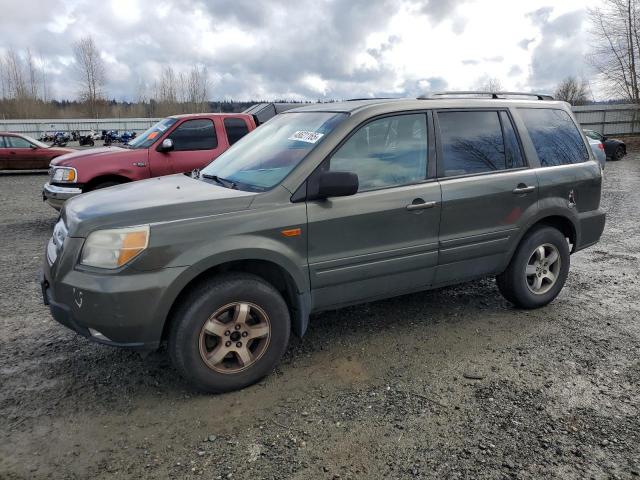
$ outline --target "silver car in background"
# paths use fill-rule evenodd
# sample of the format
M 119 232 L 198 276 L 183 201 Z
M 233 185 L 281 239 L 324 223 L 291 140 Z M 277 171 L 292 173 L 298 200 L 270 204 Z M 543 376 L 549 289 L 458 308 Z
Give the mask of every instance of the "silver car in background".
M 594 138 L 586 137 L 596 158 L 600 164 L 603 171 L 605 169 L 606 161 L 606 155 L 605 151 L 604 146 L 601 141 L 593 139 Z

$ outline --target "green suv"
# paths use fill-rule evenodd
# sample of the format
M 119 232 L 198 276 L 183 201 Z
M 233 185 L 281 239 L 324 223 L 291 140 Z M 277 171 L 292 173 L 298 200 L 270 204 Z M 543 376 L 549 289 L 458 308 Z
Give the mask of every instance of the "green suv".
M 357 101 L 311 105 L 282 113 L 247 135 L 200 172 L 160 177 L 96 191 L 67 201 L 47 247 L 41 282 L 44 298 L 56 320 L 97 343 L 153 350 L 165 342 L 177 370 L 201 390 L 220 392 L 246 387 L 268 374 L 285 352 L 291 332 L 302 337 L 312 313 L 491 276 L 506 299 L 521 308 L 543 307 L 560 293 L 569 272 L 570 254 L 598 242 L 606 219 L 600 207 L 602 173 L 567 104 L 540 97 L 516 99 L 494 94 L 492 98 L 446 97 Z

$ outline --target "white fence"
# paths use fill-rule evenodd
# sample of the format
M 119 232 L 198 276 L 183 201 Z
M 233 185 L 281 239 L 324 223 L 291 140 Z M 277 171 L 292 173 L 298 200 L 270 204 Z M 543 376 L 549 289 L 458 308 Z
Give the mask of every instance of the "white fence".
M 635 135 L 640 134 L 640 106 L 634 104 L 604 105 L 590 105 L 573 107 L 574 114 L 583 128 L 595 130 L 605 135 Z
M 83 133 L 93 130 L 99 133 L 103 130 L 134 131 L 138 133 L 146 130 L 161 119 L 158 118 L 113 118 L 109 119 L 98 119 L 94 120 L 84 119 L 49 119 L 7 120 L 0 120 L 0 131 L 6 131 L 26 134 L 38 138 L 45 132 L 65 131 L 66 132 L 77 130 Z
M 85 119 L 66 119 L 0 120 L 0 131 L 8 131 L 28 134 L 36 138 L 40 137 L 44 132 L 77 130 L 81 132 L 87 132 L 93 130 L 99 133 L 103 130 L 135 131 L 139 133 L 147 129 L 161 119 L 157 118 L 112 118 L 91 120 Z M 601 104 L 572 107 L 577 119 L 584 128 L 595 130 L 606 135 L 629 135 L 640 134 L 640 106 L 632 104 L 612 105 Z

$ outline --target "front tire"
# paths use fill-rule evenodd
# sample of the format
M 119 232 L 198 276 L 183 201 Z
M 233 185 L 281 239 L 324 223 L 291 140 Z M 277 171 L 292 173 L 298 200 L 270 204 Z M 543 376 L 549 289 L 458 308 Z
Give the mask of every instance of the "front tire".
M 564 235 L 557 229 L 545 226 L 536 228 L 527 234 L 521 242 L 505 272 L 496 277 L 496 283 L 502 295 L 510 302 L 521 308 L 530 309 L 542 307 L 554 300 L 562 289 L 568 275 L 570 264 L 570 255 L 568 243 Z
M 278 291 L 258 276 L 242 273 L 231 273 L 215 277 L 199 285 L 184 298 L 172 319 L 168 350 L 174 365 L 181 375 L 197 388 L 205 392 L 220 393 L 241 389 L 258 381 L 272 371 L 283 355 L 288 344 L 290 332 L 290 316 L 286 303 Z
M 106 181 L 98 184 L 93 187 L 92 187 L 90 191 L 93 191 L 110 187 L 115 186 L 120 184 L 120 182 L 114 181 Z

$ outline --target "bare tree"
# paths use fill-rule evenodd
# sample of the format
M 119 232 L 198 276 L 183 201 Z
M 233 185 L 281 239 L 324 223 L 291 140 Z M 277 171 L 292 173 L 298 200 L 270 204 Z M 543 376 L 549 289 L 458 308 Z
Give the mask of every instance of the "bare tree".
M 580 79 L 570 76 L 561 81 L 561 82 L 557 87 L 554 93 L 554 99 L 565 101 L 573 105 L 583 105 L 589 101 L 589 87 L 588 82 L 584 79 Z
M 203 111 L 208 97 L 208 80 L 206 67 L 201 67 L 194 65 L 186 77 L 184 89 L 184 99 L 191 111 Z
M 78 77 L 81 87 L 80 98 L 87 104 L 90 113 L 92 117 L 96 115 L 98 105 L 103 98 L 106 81 L 106 71 L 105 66 L 98 49 L 92 37 L 88 36 L 80 39 L 74 44 L 73 49 Z
M 11 48 L 6 53 L 4 59 L 4 68 L 6 77 L 7 91 L 8 98 L 19 100 L 26 98 L 28 90 L 22 61 L 17 51 Z
M 172 67 L 170 66 L 165 66 L 162 71 L 157 93 L 156 98 L 157 101 L 162 103 L 175 104 L 178 100 L 178 79 Z
M 499 92 L 503 90 L 503 86 L 501 81 L 497 78 L 493 77 L 488 77 L 483 80 L 478 84 L 477 89 L 481 91 L 488 92 Z
M 591 25 L 592 45 L 592 50 L 588 58 L 590 62 L 597 71 L 602 82 L 609 91 L 611 96 L 625 99 L 635 103 L 640 103 L 640 87 L 638 79 L 638 72 L 640 57 L 640 0 L 602 0 L 600 7 L 593 8 L 588 11 Z

